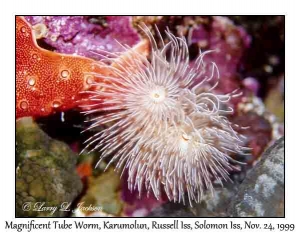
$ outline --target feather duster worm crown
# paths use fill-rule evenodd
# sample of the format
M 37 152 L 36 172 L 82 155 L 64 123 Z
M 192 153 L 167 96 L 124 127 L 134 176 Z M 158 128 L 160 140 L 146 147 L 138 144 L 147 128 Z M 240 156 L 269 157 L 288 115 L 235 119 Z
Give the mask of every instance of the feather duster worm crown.
M 92 114 L 88 130 L 104 124 L 109 125 L 106 129 L 94 135 L 86 141 L 86 149 L 91 147 L 90 151 L 99 150 L 102 154 L 100 161 L 108 156 L 112 157 L 108 165 L 115 162 L 117 170 L 128 170 L 128 185 L 131 190 L 138 189 L 140 196 L 143 191 L 153 192 L 158 200 L 164 191 L 170 200 L 177 202 L 185 202 L 185 192 L 187 194 L 190 204 L 194 201 L 199 202 L 205 189 L 213 190 L 212 181 L 216 180 L 220 182 L 230 180 L 228 172 L 235 167 L 230 163 L 235 161 L 228 154 L 243 153 L 241 136 L 234 130 L 225 115 L 233 111 L 230 107 L 226 107 L 228 102 L 236 94 L 218 95 L 212 92 L 219 82 L 219 70 L 214 62 L 207 64 L 204 60 L 206 52 L 200 54 L 192 66 L 190 66 L 188 46 L 184 38 L 175 37 L 171 32 L 165 31 L 169 42 L 165 43 L 158 31 L 161 47 L 159 47 L 149 29 L 145 25 L 143 29 L 151 43 L 151 56 L 149 60 L 143 55 L 136 53 L 127 46 L 123 46 L 129 55 L 126 59 L 116 54 L 109 54 L 105 59 L 115 64 L 112 76 L 106 76 L 92 74 L 100 79 L 95 81 L 96 91 L 91 91 L 90 103 L 86 108 L 85 114 Z M 214 85 L 207 85 L 214 79 Z

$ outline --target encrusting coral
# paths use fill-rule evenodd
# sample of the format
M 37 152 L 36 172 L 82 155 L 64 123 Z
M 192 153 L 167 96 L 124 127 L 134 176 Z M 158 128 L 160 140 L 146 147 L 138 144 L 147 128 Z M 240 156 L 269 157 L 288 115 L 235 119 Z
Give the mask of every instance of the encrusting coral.
M 43 41 L 48 45 L 49 45 L 57 52 L 67 54 L 75 54 L 90 58 L 98 59 L 100 56 L 90 51 L 100 53 L 104 50 L 110 52 L 118 52 L 123 51 L 121 44 L 126 44 L 131 47 L 137 45 L 141 40 L 140 36 L 133 26 L 131 16 L 25 16 L 25 19 L 32 25 L 45 25 L 48 29 L 47 34 L 43 37 Z
M 230 99 L 237 95 L 235 90 L 229 94 L 224 95 L 212 93 L 218 83 L 219 77 L 218 68 L 214 62 L 206 63 L 204 59 L 206 52 L 201 54 L 190 68 L 188 47 L 184 38 L 176 37 L 166 30 L 169 42 L 165 43 L 157 29 L 162 47 L 159 47 L 149 29 L 144 24 L 143 29 L 150 41 L 152 48 L 150 62 L 147 57 L 132 51 L 132 59 L 124 59 L 116 54 L 116 58 L 106 57 L 109 61 L 115 63 L 114 72 L 118 77 L 109 77 L 95 74 L 95 84 L 105 87 L 105 92 L 91 91 L 89 100 L 93 103 L 84 107 L 92 109 L 84 112 L 88 114 L 100 113 L 103 115 L 91 117 L 91 129 L 108 122 L 111 126 L 105 130 L 96 134 L 86 141 L 88 147 L 94 147 L 91 151 L 98 150 L 102 151 L 102 159 L 112 155 L 111 163 L 117 160 L 116 169 L 121 170 L 128 169 L 128 185 L 131 190 L 137 189 L 141 195 L 145 188 L 148 193 L 152 190 L 157 199 L 161 198 L 162 190 L 166 193 L 169 199 L 178 202 L 185 202 L 185 193 L 187 192 L 190 205 L 194 201 L 199 202 L 206 188 L 213 192 L 212 180 L 222 181 L 229 180 L 229 171 L 235 169 L 231 162 L 235 161 L 228 155 L 232 153 L 243 154 L 244 150 L 242 138 L 233 128 L 237 127 L 229 122 L 225 115 L 232 113 L 233 109 L 228 104 Z M 206 85 L 212 80 L 216 80 L 213 86 Z M 108 83 L 102 83 L 105 78 L 112 81 Z

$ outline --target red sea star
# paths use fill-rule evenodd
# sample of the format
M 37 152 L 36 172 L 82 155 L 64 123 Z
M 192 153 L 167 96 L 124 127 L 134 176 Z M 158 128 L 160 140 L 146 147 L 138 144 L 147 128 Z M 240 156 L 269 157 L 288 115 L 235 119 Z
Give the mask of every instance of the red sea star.
M 93 73 L 105 75 L 112 75 L 112 71 L 105 66 L 101 66 L 101 62 L 95 62 L 94 60 L 80 56 L 61 54 L 43 49 L 38 46 L 34 37 L 32 28 L 23 17 L 18 16 L 16 19 L 16 118 L 27 116 L 37 117 L 49 115 L 56 111 L 65 111 L 78 105 L 77 101 L 80 97 L 79 93 L 90 88 L 94 80 Z M 136 48 L 137 52 L 144 53 L 147 49 L 147 44 L 143 41 Z
M 93 65 L 95 61 L 84 57 L 60 54 L 40 48 L 37 44 L 32 32 L 31 26 L 27 23 L 23 17 L 16 17 L 16 93 L 17 97 L 16 108 L 16 117 L 31 116 L 36 117 L 49 115 L 55 111 L 63 111 L 72 108 L 76 105 L 76 101 L 79 92 L 88 89 L 93 80 L 93 76 L 84 73 L 97 72 L 104 72 L 97 66 Z

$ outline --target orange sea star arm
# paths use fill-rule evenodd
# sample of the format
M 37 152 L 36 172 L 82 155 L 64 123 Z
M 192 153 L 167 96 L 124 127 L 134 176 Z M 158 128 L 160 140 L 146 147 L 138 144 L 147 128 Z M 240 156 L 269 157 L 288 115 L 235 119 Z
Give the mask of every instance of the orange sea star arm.
M 100 68 L 100 65 L 95 66 L 95 61 L 91 59 L 79 56 L 71 55 L 61 54 L 43 49 L 38 46 L 34 37 L 32 29 L 23 17 L 16 17 L 16 106 L 16 117 L 31 116 L 35 117 L 46 116 L 56 111 L 64 111 L 75 107 L 80 92 L 89 88 L 92 81 L 93 77 L 90 73 L 94 72 L 103 73 L 107 72 L 107 68 Z
M 102 66 L 103 63 L 87 58 L 75 55 L 62 54 L 46 50 L 38 46 L 32 28 L 23 17 L 17 16 L 16 19 L 16 118 L 27 116 L 37 117 L 49 115 L 56 111 L 65 111 L 76 107 L 83 91 L 90 89 L 91 85 L 94 81 L 94 74 L 100 74 L 103 76 L 115 76 L 114 72 L 106 65 Z M 143 40 L 132 49 L 134 50 L 129 50 L 119 57 L 125 61 L 132 58 L 132 51 L 145 55 L 149 54 L 149 41 Z M 111 66 L 117 68 L 118 65 L 113 63 Z

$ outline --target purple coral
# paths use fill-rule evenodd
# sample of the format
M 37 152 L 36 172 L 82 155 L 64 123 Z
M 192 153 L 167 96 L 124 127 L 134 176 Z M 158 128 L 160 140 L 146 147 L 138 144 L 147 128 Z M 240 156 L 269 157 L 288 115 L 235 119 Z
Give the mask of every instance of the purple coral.
M 202 25 L 200 25 L 193 29 L 191 39 L 191 43 L 197 43 L 200 48 L 205 50 L 208 49 L 216 51 L 207 55 L 206 58 L 208 62 L 214 61 L 218 66 L 221 76 L 222 81 L 217 88 L 220 92 L 224 93 L 228 93 L 240 87 L 241 83 L 237 79 L 237 70 L 241 64 L 241 60 L 244 54 L 245 50 L 249 47 L 251 42 L 251 38 L 242 27 L 235 26 L 231 20 L 226 17 L 213 17 L 209 28 Z
M 258 94 L 258 89 L 259 91 L 260 85 L 258 81 L 256 81 L 258 80 L 252 77 L 248 77 L 243 80 L 243 84 L 245 87 L 246 88 L 251 91 L 256 95 Z
M 132 46 L 136 44 L 141 40 L 136 30 L 132 26 L 131 21 L 131 17 L 127 16 L 111 16 L 103 17 L 103 22 L 99 23 L 93 23 L 97 20 L 87 16 L 26 16 L 25 18 L 33 25 L 41 23 L 47 26 L 48 32 L 44 41 L 49 45 L 53 47 L 57 52 L 69 54 L 75 54 L 98 59 L 102 57 L 96 54 L 103 54 L 103 50 L 109 52 L 120 52 L 125 51 L 119 43 L 129 45 L 127 46 Z

